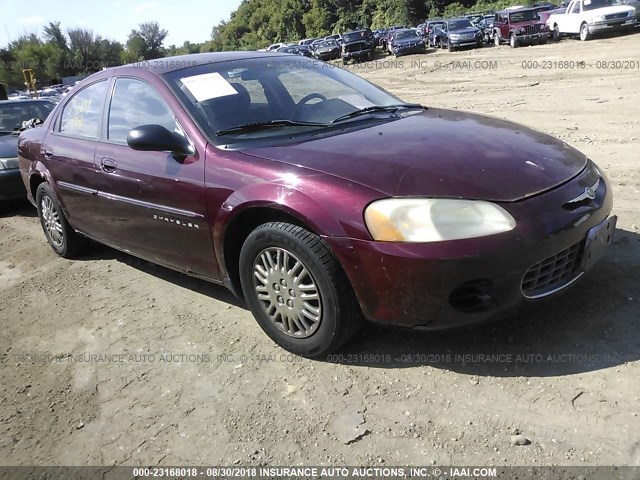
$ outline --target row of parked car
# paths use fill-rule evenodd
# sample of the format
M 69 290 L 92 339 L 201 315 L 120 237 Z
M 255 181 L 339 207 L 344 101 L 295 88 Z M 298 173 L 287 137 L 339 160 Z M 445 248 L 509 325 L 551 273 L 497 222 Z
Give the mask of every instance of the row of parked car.
M 551 40 L 557 41 L 566 36 L 575 36 L 584 41 L 599 33 L 630 30 L 640 26 L 640 8 L 637 0 L 566 0 L 559 6 L 548 3 L 540 4 L 533 7 L 513 6 L 497 12 L 469 14 L 458 18 L 428 20 L 413 29 L 400 25 L 374 31 L 365 28 L 342 34 L 336 34 L 320 39 L 307 39 L 299 41 L 297 45 L 287 44 L 274 44 L 265 50 L 298 54 L 323 60 L 342 59 L 343 63 L 371 59 L 377 47 L 395 56 L 426 52 L 427 48 L 446 48 L 450 51 L 464 47 L 481 47 L 487 44 L 508 44 L 513 48 L 524 45 L 543 44 Z

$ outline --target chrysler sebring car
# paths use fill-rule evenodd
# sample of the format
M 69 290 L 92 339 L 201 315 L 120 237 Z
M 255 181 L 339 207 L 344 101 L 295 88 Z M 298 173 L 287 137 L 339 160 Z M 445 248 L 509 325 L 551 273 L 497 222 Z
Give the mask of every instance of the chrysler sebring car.
M 565 143 L 526 127 L 491 117 L 406 103 L 344 69 L 272 53 L 237 52 L 200 54 L 150 62 L 148 68 L 125 66 L 104 70 L 87 78 L 59 103 L 42 127 L 22 132 L 19 141 L 19 166 L 30 200 L 36 205 L 46 239 L 57 254 L 71 258 L 91 239 L 155 263 L 222 285 L 244 298 L 262 329 L 284 349 L 306 356 L 322 356 L 350 339 L 364 320 L 422 329 L 444 329 L 512 315 L 524 302 L 536 302 L 565 290 L 582 278 L 607 251 L 617 220 L 611 216 L 612 194 L 606 175 L 585 155 Z

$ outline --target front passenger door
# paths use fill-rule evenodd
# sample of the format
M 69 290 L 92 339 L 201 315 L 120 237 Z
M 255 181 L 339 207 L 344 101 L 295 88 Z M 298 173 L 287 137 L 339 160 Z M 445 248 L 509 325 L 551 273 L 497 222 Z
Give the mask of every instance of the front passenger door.
M 198 275 L 215 278 L 218 274 L 207 216 L 204 191 L 204 151 L 179 161 L 168 152 L 136 151 L 127 146 L 126 138 L 131 129 L 147 124 L 158 124 L 184 135 L 171 110 L 155 88 L 140 79 L 122 77 L 115 80 L 102 140 L 96 148 L 97 179 L 96 183 L 101 206 L 102 228 L 99 239 L 159 264 Z

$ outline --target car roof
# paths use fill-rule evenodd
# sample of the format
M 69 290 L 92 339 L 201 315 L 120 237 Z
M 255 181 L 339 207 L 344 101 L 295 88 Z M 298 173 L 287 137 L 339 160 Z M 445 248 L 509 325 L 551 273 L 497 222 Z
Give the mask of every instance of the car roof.
M 37 99 L 31 98 L 29 99 L 18 99 L 0 100 L 0 104 L 9 104 L 26 103 L 30 103 L 34 102 L 41 103 L 52 103 L 50 100 L 46 99 Z
M 464 20 L 469 20 L 469 18 L 467 17 L 458 17 L 454 18 L 451 18 L 447 20 L 447 24 L 448 22 Z
M 175 56 L 154 60 L 143 61 L 112 68 L 100 72 L 113 72 L 113 70 L 133 68 L 147 70 L 159 75 L 176 71 L 186 68 L 209 64 L 213 64 L 237 60 L 242 60 L 262 58 L 273 58 L 273 54 L 268 52 L 250 51 L 233 51 L 229 52 L 214 52 L 191 54 Z M 277 45 L 288 46 L 284 43 L 273 44 Z
M 531 8 L 523 7 L 521 8 L 506 10 L 497 11 L 496 13 L 500 14 L 505 13 L 516 13 L 526 11 L 537 11 L 536 8 Z

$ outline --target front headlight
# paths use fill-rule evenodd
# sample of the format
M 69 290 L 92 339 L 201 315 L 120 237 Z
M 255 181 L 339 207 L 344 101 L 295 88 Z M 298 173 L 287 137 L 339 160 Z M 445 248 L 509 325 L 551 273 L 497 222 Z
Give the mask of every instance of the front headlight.
M 9 158 L 0 158 L 0 170 L 6 170 L 19 168 L 19 162 L 17 157 L 11 157 Z
M 595 16 L 590 19 L 590 23 L 602 22 L 606 20 L 605 19 L 604 16 L 600 15 L 596 15 L 598 16 Z
M 434 242 L 478 237 L 510 231 L 515 228 L 516 222 L 508 212 L 498 205 L 484 201 L 449 199 L 384 199 L 372 203 L 365 209 L 365 223 L 373 238 L 378 241 L 401 242 Z

